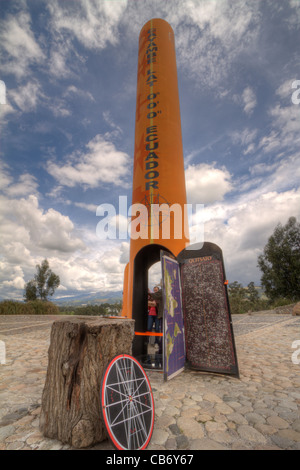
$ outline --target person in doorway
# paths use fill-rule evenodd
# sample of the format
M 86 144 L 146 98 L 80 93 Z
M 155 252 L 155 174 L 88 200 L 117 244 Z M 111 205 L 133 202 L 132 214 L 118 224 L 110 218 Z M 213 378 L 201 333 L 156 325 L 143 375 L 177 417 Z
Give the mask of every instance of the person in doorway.
M 147 326 L 147 330 L 148 332 L 152 332 L 153 328 L 153 324 L 155 327 L 155 332 L 158 332 L 159 324 L 159 322 L 157 316 L 157 310 L 156 303 L 155 301 L 151 299 L 151 292 L 148 288 L 148 309 Z M 146 364 L 147 366 L 151 366 L 153 362 L 151 359 L 152 356 L 149 353 L 149 349 L 148 349 L 151 343 L 151 338 L 148 338 L 147 349 L 148 353 L 147 354 Z M 156 337 L 155 340 L 156 342 Z
M 162 289 L 158 285 L 154 287 L 154 291 L 151 295 L 150 293 L 151 300 L 155 301 L 156 302 L 157 312 L 157 317 L 159 321 L 159 330 L 157 331 L 161 331 L 161 322 L 163 315 L 163 304 Z
M 161 332 L 162 330 L 163 308 L 164 308 L 163 303 L 162 289 L 161 289 L 159 285 L 158 285 L 154 287 L 154 291 L 151 295 L 151 299 L 155 301 L 156 302 L 157 312 L 158 328 L 157 332 Z M 155 355 L 155 363 L 156 367 L 161 368 L 162 364 L 162 339 L 161 337 L 157 337 L 155 343 L 156 341 L 156 347 L 157 347 Z
M 148 297 L 148 312 L 147 331 L 151 332 L 153 328 L 153 323 L 155 326 L 155 332 L 158 332 L 159 322 L 158 323 L 157 310 L 156 303 L 155 301 L 151 299 L 151 295 L 149 292 Z

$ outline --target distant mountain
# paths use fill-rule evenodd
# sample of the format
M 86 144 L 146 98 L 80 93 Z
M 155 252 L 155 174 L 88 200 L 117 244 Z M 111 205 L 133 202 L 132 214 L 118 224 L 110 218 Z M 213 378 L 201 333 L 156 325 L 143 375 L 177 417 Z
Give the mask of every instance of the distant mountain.
M 52 298 L 51 301 L 57 305 L 68 305 L 72 306 L 91 305 L 99 304 L 104 303 L 113 303 L 117 302 L 122 301 L 122 291 L 115 292 L 108 292 L 96 293 L 78 292 L 67 296 L 56 298 Z

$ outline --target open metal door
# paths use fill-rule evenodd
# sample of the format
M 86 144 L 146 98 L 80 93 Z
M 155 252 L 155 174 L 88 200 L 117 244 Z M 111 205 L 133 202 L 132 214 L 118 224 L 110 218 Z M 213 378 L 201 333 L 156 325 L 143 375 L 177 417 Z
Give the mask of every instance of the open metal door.
M 163 287 L 164 317 L 163 315 L 163 336 L 164 346 L 163 350 L 164 364 L 164 380 L 168 380 L 181 372 L 185 366 L 185 337 L 183 316 L 181 290 L 180 273 L 180 267 L 178 261 L 168 253 L 161 251 L 161 259 Z
M 214 372 L 239 376 L 238 365 L 228 297 L 222 251 L 216 244 L 205 242 L 202 248 L 193 250 L 193 244 L 183 251 L 176 257 L 180 264 L 182 295 L 186 341 L 186 353 L 187 365 L 196 370 Z

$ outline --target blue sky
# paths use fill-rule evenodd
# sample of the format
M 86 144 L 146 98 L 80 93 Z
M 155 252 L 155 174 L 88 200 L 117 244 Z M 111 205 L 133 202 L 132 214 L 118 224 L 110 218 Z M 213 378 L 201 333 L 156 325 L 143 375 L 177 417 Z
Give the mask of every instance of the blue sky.
M 119 195 L 126 195 L 130 206 L 133 158 L 138 38 L 142 26 L 151 18 L 160 17 L 171 23 L 175 36 L 188 203 L 205 205 L 199 216 L 204 223 L 205 240 L 217 243 L 223 251 L 227 276 L 230 282 L 237 280 L 246 285 L 252 280 L 259 285 L 260 273 L 257 267 L 257 258 L 278 223 L 285 224 L 290 216 L 300 216 L 299 161 L 300 95 L 292 85 L 300 76 L 299 39 L 300 1 L 258 0 L 101 0 L 15 1 L 1 0 L 1 78 L 7 92 L 1 95 L 1 140 L 0 157 L 1 217 L 0 298 L 22 298 L 25 283 L 34 276 L 36 264 L 47 258 L 52 268 L 62 279 L 56 297 L 66 296 L 74 292 L 122 291 L 124 268 L 129 256 L 129 240 L 100 240 L 95 233 L 97 224 L 96 207 L 102 203 L 118 204 Z

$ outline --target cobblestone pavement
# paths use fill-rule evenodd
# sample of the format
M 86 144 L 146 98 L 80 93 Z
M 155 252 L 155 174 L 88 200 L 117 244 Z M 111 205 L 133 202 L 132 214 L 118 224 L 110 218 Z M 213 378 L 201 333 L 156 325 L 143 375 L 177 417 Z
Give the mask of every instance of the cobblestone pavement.
M 155 423 L 153 435 L 148 449 L 152 450 L 251 449 L 283 449 L 300 450 L 300 365 L 292 362 L 293 342 L 300 339 L 300 318 L 267 312 L 232 317 L 240 372 L 240 379 L 220 375 L 208 374 L 187 370 L 168 382 L 164 382 L 161 373 L 156 371 L 147 372 L 153 390 L 155 402 Z M 47 353 L 49 345 L 51 324 L 56 317 L 42 317 L 0 316 L 0 338 L 6 345 L 6 363 L 0 366 L 0 450 L 50 449 L 55 450 L 71 448 L 58 441 L 44 438 L 39 430 L 39 418 L 41 398 L 47 367 Z M 113 450 L 110 441 L 103 441 L 91 450 Z

